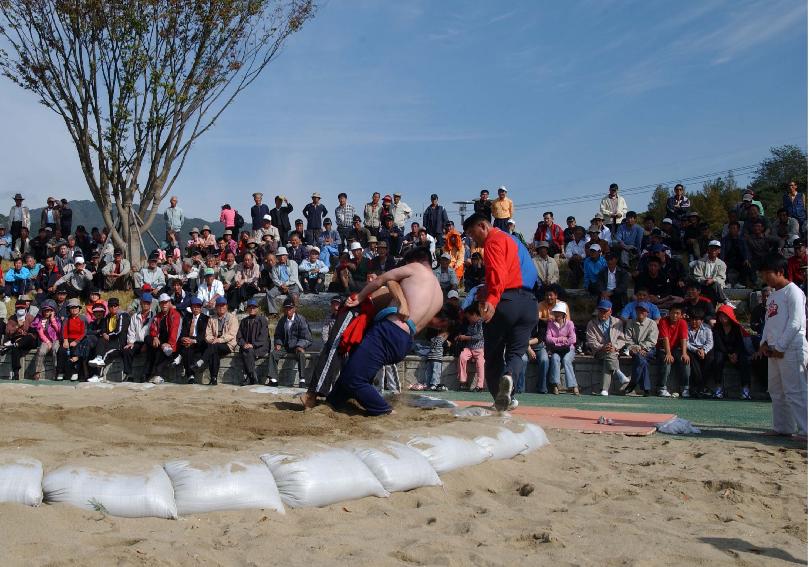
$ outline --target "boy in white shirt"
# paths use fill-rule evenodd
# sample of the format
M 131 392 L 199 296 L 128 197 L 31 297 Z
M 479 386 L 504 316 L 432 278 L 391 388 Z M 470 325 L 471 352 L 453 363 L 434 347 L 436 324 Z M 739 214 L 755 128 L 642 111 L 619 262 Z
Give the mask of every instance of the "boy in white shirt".
M 801 289 L 787 279 L 787 263 L 784 258 L 774 255 L 768 259 L 759 271 L 764 283 L 773 289 L 766 304 L 765 320 L 759 354 L 768 357 L 768 390 L 772 400 L 773 435 L 796 435 L 806 440 L 807 434 L 807 392 L 808 346 L 806 335 L 806 298 Z

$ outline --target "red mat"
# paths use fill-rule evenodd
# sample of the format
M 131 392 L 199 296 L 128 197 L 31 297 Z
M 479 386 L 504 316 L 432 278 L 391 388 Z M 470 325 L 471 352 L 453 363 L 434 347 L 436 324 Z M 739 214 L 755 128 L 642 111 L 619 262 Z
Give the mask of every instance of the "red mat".
M 617 433 L 636 436 L 646 436 L 655 433 L 657 424 L 664 422 L 676 416 L 671 414 L 620 412 L 610 410 L 601 410 L 597 411 L 568 408 L 528 406 L 520 406 L 511 413 L 522 418 L 540 425 L 545 428 L 577 430 L 588 433 Z M 453 401 L 460 406 L 474 406 L 489 407 L 489 405 L 471 401 Z M 613 425 L 603 425 L 596 422 L 600 416 L 613 420 Z

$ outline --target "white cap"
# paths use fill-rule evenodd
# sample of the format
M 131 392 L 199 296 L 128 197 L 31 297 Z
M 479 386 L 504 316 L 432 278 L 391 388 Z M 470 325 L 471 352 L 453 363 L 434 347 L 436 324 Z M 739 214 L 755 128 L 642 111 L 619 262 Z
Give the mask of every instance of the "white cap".
M 320 248 L 316 246 L 311 246 L 308 251 L 308 253 L 310 253 L 314 251 L 318 253 L 320 253 Z
M 286 247 L 280 246 L 282 247 L 279 247 L 276 253 L 276 256 L 288 255 L 288 251 L 287 251 Z
M 551 310 L 553 312 L 558 312 L 567 313 L 568 311 L 568 307 L 566 303 L 561 301 L 558 301 Z
M 316 198 L 314 197 L 321 198 L 321 196 L 319 192 L 313 192 L 311 196 L 311 197 Z
M 597 251 L 601 252 L 602 250 L 601 246 L 598 244 L 593 244 L 589 246 L 589 250 Z
M 510 218 L 507 220 L 507 224 L 513 224 L 514 226 L 515 222 L 514 219 Z
M 85 264 L 85 262 L 84 258 L 80 256 L 76 256 L 75 258 L 74 256 L 73 263 L 76 264 L 80 264 L 78 263 Z
M 460 298 L 458 291 L 454 290 L 450 290 L 447 295 L 447 299 L 456 298 Z
M 445 252 L 441 254 L 440 258 L 443 259 L 452 260 L 452 258 L 450 254 L 446 252 Z
M 722 247 L 720 241 L 716 240 L 710 240 L 708 244 L 709 247 L 714 246 L 718 247 Z
M 664 224 L 673 224 L 673 221 L 669 218 L 664 218 L 662 222 Z
M 508 192 L 506 187 L 502 185 L 498 189 L 498 191 L 501 191 Z
M 350 249 L 352 251 L 360 249 L 361 250 L 363 249 L 362 245 L 358 242 L 354 241 L 356 242 L 352 242 Z
M 159 296 L 158 301 L 159 302 L 164 302 L 171 301 L 171 297 L 167 294 L 165 293 L 163 293 Z
M 267 220 L 272 222 L 272 218 L 271 215 L 267 214 L 263 216 L 263 220 Z

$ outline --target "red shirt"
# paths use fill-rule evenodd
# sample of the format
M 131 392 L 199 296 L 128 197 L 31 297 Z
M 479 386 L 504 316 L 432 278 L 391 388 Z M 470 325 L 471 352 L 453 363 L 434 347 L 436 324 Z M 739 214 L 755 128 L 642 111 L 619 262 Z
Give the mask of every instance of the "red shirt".
M 511 237 L 499 229 L 493 228 L 488 235 L 484 245 L 485 276 L 487 292 L 486 301 L 494 307 L 499 303 L 502 294 L 506 289 L 521 288 L 523 285 L 517 245 Z
M 70 342 L 77 341 L 83 338 L 85 334 L 85 322 L 78 316 L 76 317 L 68 317 L 65 321 L 62 327 L 62 337 Z
M 670 321 L 668 317 L 662 317 L 659 321 L 658 325 L 659 331 L 659 339 L 661 347 L 663 347 L 663 341 L 666 337 L 669 341 L 670 349 L 674 351 L 674 349 L 680 347 L 682 341 L 688 339 L 688 328 L 685 319 L 680 319 L 674 326 Z
M 807 256 L 802 257 L 798 257 L 794 255 L 788 259 L 788 264 L 787 279 L 795 284 L 800 285 L 806 281 L 807 273 Z

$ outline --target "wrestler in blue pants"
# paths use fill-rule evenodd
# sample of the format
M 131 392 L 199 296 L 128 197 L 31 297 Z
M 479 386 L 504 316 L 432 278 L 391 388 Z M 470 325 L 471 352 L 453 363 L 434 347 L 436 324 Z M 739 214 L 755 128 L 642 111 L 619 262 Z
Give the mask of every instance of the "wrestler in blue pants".
M 413 342 L 412 335 L 387 319 L 384 319 L 374 323 L 361 342 L 351 354 L 342 369 L 340 375 L 327 399 L 328 403 L 336 408 L 344 406 L 349 399 L 354 399 L 371 415 L 380 415 L 390 413 L 391 407 L 374 387 L 373 381 L 380 369 L 385 365 L 398 363 L 410 352 Z

